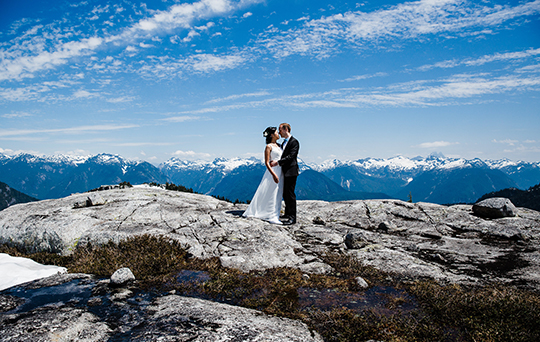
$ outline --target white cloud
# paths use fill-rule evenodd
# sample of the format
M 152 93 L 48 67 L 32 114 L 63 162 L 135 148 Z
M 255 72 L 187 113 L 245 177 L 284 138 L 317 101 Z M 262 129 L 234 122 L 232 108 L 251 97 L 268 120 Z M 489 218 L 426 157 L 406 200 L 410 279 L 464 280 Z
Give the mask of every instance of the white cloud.
M 204 54 L 200 54 L 191 57 L 186 61 L 189 68 L 197 72 L 201 72 L 206 73 L 208 72 L 217 71 L 234 68 L 242 64 L 246 61 L 245 57 L 239 54 L 216 56 L 218 55 Z
M 437 141 L 433 142 L 428 142 L 422 143 L 416 146 L 416 147 L 425 148 L 438 148 L 445 147 L 453 145 L 460 144 L 457 142 Z
M 0 130 L 0 137 L 20 136 L 37 134 L 48 133 L 76 134 L 87 132 L 92 132 L 109 131 L 126 129 L 140 127 L 137 125 L 90 125 L 88 126 L 81 126 L 64 128 L 50 129 L 19 130 Z
M 204 159 L 211 158 L 211 155 L 207 153 L 200 153 L 192 151 L 184 151 L 178 150 L 171 154 L 172 155 L 179 158 L 183 158 L 192 159 L 197 158 Z
M 340 82 L 348 82 L 361 80 L 368 79 L 376 77 L 381 77 L 388 76 L 388 73 L 384 72 L 380 72 L 373 74 L 369 74 L 363 75 L 353 76 L 343 80 L 340 80 Z
M 236 2 L 225 0 L 203 0 L 193 3 L 186 3 L 174 5 L 165 11 L 156 11 L 152 17 L 143 19 L 138 22 L 117 36 L 110 37 L 110 41 L 122 41 L 134 39 L 138 37 L 145 37 L 159 31 L 171 31 L 179 28 L 190 29 L 192 24 L 195 20 L 199 20 L 222 16 L 242 8 L 251 4 L 260 2 L 260 0 L 256 0 Z
M 78 99 L 81 98 L 86 98 L 99 97 L 99 94 L 90 92 L 85 90 L 77 90 L 73 95 L 73 97 Z
M 53 68 L 66 63 L 72 58 L 91 54 L 103 43 L 103 39 L 96 37 L 82 39 L 79 41 L 74 41 L 63 43 L 53 52 L 41 51 L 36 55 L 21 55 L 21 51 L 16 54 L 20 55 L 12 58 L 8 58 L 13 56 L 7 55 L 0 64 L 0 81 L 11 79 L 20 79 L 26 77 L 31 77 L 34 72 Z
M 172 143 L 165 143 L 147 142 L 133 142 L 129 143 L 123 143 L 111 144 L 115 146 L 130 147 L 151 146 L 168 146 L 174 144 Z
M 123 97 L 110 98 L 106 100 L 107 102 L 112 103 L 119 103 L 130 102 L 134 100 L 135 99 L 134 97 L 126 96 L 121 96 Z
M 56 151 L 55 154 L 63 154 L 71 156 L 90 156 L 91 154 L 89 151 L 81 149 L 76 149 L 74 150 L 73 150 L 65 152 Z
M 55 29 L 50 33 L 45 33 L 36 41 L 26 41 L 18 45 L 14 45 L 8 50 L 4 49 L 0 50 L 3 57 L 0 63 L 0 81 L 33 77 L 34 73 L 54 68 L 67 63 L 74 58 L 91 55 L 99 48 L 110 43 L 125 45 L 132 44 L 139 45 L 136 41 L 148 38 L 153 38 L 156 32 L 167 32 L 178 29 L 190 29 L 192 24 L 196 20 L 202 20 L 218 16 L 222 16 L 262 0 L 252 0 L 236 2 L 225 0 L 201 0 L 195 3 L 174 5 L 165 11 L 155 11 L 152 17 L 142 19 L 117 35 L 106 35 L 80 39 L 66 42 L 60 30 Z M 94 8 L 93 13 L 103 13 L 109 11 L 108 5 L 104 7 L 99 6 Z M 136 52 L 135 48 L 130 45 L 126 48 L 126 52 Z M 40 27 L 35 26 L 31 33 L 35 34 Z M 215 24 L 211 23 L 204 26 L 206 30 Z M 68 33 L 64 36 L 69 37 L 73 33 Z M 143 43 L 142 47 L 150 47 Z
M 16 155 L 23 153 L 36 155 L 40 155 L 41 154 L 37 151 L 33 150 L 17 150 L 17 151 L 9 149 L 4 149 L 0 148 L 0 153 L 11 156 Z
M 531 49 L 524 51 L 511 52 L 503 53 L 498 53 L 490 55 L 485 55 L 479 58 L 475 59 L 465 59 L 460 61 L 454 60 L 444 61 L 440 62 L 430 65 L 425 65 L 418 68 L 418 70 L 425 71 L 430 70 L 436 68 L 451 68 L 456 67 L 461 65 L 470 66 L 476 66 L 497 61 L 501 61 L 516 60 L 526 59 L 532 57 L 536 57 L 540 55 L 540 48 L 536 49 Z
M 0 148 L 0 153 L 7 155 L 9 155 L 13 154 L 14 151 L 10 149 L 6 149 Z
M 204 119 L 198 116 L 173 116 L 175 117 L 171 117 L 167 118 L 161 120 L 165 121 L 174 122 L 196 121 Z
M 3 114 L 2 117 L 10 119 L 17 118 L 21 118 L 34 116 L 30 114 L 25 112 L 14 112 L 16 113 Z
M 494 143 L 498 143 L 507 144 L 511 146 L 515 146 L 514 145 L 520 142 L 517 140 L 508 139 L 502 140 L 493 139 L 492 142 Z
M 227 97 L 215 99 L 208 101 L 207 104 L 215 103 L 241 99 L 241 98 L 252 97 L 267 96 L 272 94 L 266 91 L 261 91 L 259 92 L 242 94 L 232 95 Z
M 515 6 L 500 6 L 488 7 L 468 2 L 449 0 L 423 1 L 409 2 L 386 8 L 382 10 L 370 12 L 349 12 L 311 20 L 306 20 L 300 28 L 294 28 L 282 33 L 275 34 L 275 28 L 271 29 L 261 37 L 260 44 L 277 58 L 282 58 L 292 55 L 312 55 L 318 58 L 330 57 L 345 46 L 349 48 L 381 48 L 385 42 L 406 39 L 428 38 L 432 35 L 446 33 L 461 33 L 465 31 L 484 31 L 488 27 L 495 27 L 503 22 L 519 17 L 534 15 L 540 13 L 540 1 L 529 2 Z
M 484 95 L 491 95 L 502 94 L 510 92 L 514 93 L 522 91 L 540 91 L 540 77 L 524 77 L 517 75 L 490 78 L 489 75 L 456 75 L 446 79 L 431 81 L 419 81 L 390 85 L 372 90 L 360 88 L 344 88 L 318 93 L 307 93 L 296 95 L 279 96 L 259 101 L 240 102 L 222 106 L 206 107 L 181 113 L 200 114 L 204 113 L 221 112 L 243 108 L 263 108 L 269 106 L 280 106 L 292 108 L 357 108 L 375 106 L 402 107 L 421 106 L 443 106 L 454 105 L 464 101 L 468 104 L 475 101 L 486 101 L 485 97 L 479 98 Z M 235 100 L 234 96 L 226 99 Z M 219 101 L 214 100 L 206 104 Z
M 247 18 L 253 15 L 251 12 L 247 12 L 241 17 L 243 18 Z

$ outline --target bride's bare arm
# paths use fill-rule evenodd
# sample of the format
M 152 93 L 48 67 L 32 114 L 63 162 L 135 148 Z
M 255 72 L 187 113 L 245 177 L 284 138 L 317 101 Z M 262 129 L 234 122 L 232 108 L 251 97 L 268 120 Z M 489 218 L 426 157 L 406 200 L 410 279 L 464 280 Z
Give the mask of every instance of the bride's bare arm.
M 271 161 L 270 158 L 272 147 L 270 144 L 268 144 L 265 149 L 264 155 L 265 157 L 265 164 L 268 170 L 271 174 L 275 183 L 279 183 L 279 178 L 276 174 L 272 168 L 270 164 Z

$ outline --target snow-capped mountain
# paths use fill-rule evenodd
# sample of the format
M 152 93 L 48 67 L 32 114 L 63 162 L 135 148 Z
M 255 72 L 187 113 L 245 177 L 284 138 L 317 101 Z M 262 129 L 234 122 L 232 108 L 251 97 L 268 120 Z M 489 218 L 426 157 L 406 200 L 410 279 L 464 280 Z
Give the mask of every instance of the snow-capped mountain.
M 432 155 L 426 158 L 418 157 L 412 158 L 408 158 L 401 156 L 385 159 L 370 158 L 348 161 L 344 161 L 334 160 L 326 161 L 319 165 L 312 165 L 311 167 L 319 172 L 323 172 L 344 166 L 350 166 L 374 175 L 379 174 L 388 175 L 388 173 L 401 174 L 410 172 L 415 173 L 438 169 L 449 169 L 471 167 L 490 167 L 490 165 L 477 158 L 476 159 L 468 160 L 461 158 L 449 158 Z M 494 166 L 499 164 L 492 163 Z
M 448 158 L 438 154 L 425 157 L 408 158 L 401 156 L 385 159 L 370 158 L 350 161 L 331 160 L 318 165 L 312 165 L 312 168 L 322 173 L 346 189 L 352 191 L 382 192 L 401 199 L 406 199 L 409 195 L 413 195 L 413 200 L 441 203 L 473 202 L 479 197 L 486 193 L 510 187 L 516 187 L 525 189 L 540 182 L 540 163 L 521 162 L 513 162 L 506 159 L 497 161 L 484 161 L 477 158 L 469 160 L 462 158 Z
M 26 194 L 39 199 L 57 198 L 62 197 L 78 192 L 83 192 L 107 184 L 117 184 L 123 181 L 129 181 L 135 183 L 151 182 L 153 181 L 161 183 L 166 181 L 159 169 L 147 162 L 128 160 L 116 155 L 104 154 L 82 157 L 76 157 L 63 155 L 45 156 L 38 156 L 27 154 L 21 154 L 13 156 L 2 155 L 0 159 L 0 180 Z
M 439 154 L 426 157 L 407 158 L 402 156 L 385 159 L 370 158 L 347 161 L 333 160 L 318 164 L 309 164 L 299 161 L 301 170 L 297 186 L 298 199 L 340 200 L 391 197 L 405 199 L 412 195 L 414 201 L 427 201 L 439 203 L 473 202 L 486 193 L 510 187 L 525 189 L 540 183 L 540 163 L 516 162 L 508 160 L 484 161 L 480 159 L 447 158 Z M 190 188 L 199 193 L 220 196 L 233 200 L 247 201 L 251 199 L 265 171 L 265 166 L 261 160 L 254 158 L 245 159 L 239 158 L 228 159 L 218 158 L 212 161 L 187 161 L 172 157 L 157 167 L 147 162 L 127 160 L 117 155 L 104 154 L 82 157 L 60 155 L 52 156 L 38 156 L 26 154 L 11 156 L 0 154 L 0 180 L 29 195 L 42 199 L 63 197 L 75 192 L 81 192 L 107 184 L 116 184 L 125 181 L 135 184 L 150 182 L 164 183 L 169 182 Z

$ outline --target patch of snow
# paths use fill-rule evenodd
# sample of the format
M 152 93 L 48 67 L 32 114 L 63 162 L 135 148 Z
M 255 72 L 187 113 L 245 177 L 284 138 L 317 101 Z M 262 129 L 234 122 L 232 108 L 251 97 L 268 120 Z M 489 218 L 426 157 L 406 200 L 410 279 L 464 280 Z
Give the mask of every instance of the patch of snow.
M 439 168 L 444 169 L 450 169 L 464 167 L 469 166 L 471 165 L 468 165 L 466 160 L 464 159 L 456 159 L 454 160 L 450 160 L 443 164 L 439 166 Z
M 42 265 L 28 258 L 14 257 L 4 253 L 0 253 L 0 274 L 3 274 L 0 278 L 0 291 L 4 290 L 13 286 L 58 274 L 67 273 L 67 268 L 49 265 Z

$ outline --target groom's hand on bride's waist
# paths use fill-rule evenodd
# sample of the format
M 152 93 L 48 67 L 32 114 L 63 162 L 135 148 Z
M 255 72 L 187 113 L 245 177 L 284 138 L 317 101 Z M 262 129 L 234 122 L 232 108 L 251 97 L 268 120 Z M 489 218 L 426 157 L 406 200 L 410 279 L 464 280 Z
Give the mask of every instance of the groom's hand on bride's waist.
M 271 161 L 270 164 L 271 167 L 274 167 L 278 165 L 278 162 L 276 161 Z

